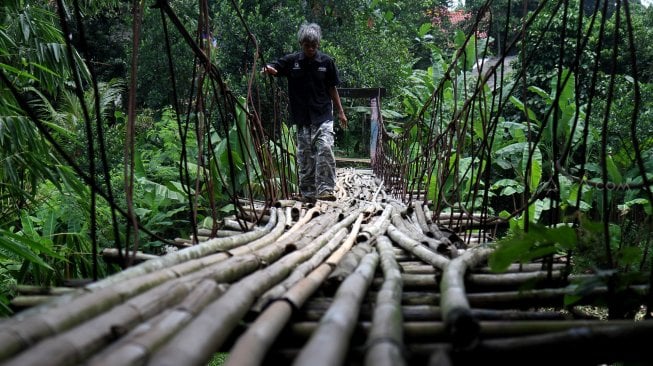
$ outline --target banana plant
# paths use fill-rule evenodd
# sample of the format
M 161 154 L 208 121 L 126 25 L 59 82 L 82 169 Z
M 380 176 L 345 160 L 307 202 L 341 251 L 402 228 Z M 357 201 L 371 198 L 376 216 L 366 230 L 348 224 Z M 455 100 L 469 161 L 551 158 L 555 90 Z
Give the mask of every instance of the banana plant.
M 510 143 L 494 151 L 495 161 L 502 169 L 509 169 L 514 172 L 514 176 L 495 183 L 494 188 L 501 189 L 503 194 L 510 192 L 517 194 L 525 191 L 521 189 L 511 189 L 504 191 L 505 187 L 515 187 L 518 182 L 529 188 L 530 194 L 541 194 L 543 189 L 553 189 L 559 191 L 561 204 L 565 206 L 573 205 L 584 211 L 589 210 L 591 200 L 581 190 L 581 182 L 573 182 L 563 176 L 559 180 L 559 187 L 545 186 L 553 174 L 554 148 L 555 144 L 568 150 L 560 166 L 569 171 L 576 171 L 581 165 L 588 166 L 592 161 L 577 159 L 589 159 L 592 155 L 592 149 L 597 138 L 597 132 L 595 128 L 586 125 L 586 116 L 583 108 L 576 105 L 575 88 L 575 76 L 566 68 L 561 74 L 562 85 L 558 86 L 558 79 L 551 80 L 551 90 L 547 92 L 539 87 L 532 86 L 527 89 L 538 97 L 544 106 L 546 121 L 540 115 L 525 103 L 514 96 L 509 97 L 512 105 L 522 112 L 525 119 L 519 122 L 504 122 L 503 127 L 508 130 L 512 138 Z M 551 208 L 550 198 L 538 198 L 528 207 L 530 219 L 534 222 L 538 221 L 543 211 Z M 577 154 L 577 149 L 582 146 L 585 150 L 585 154 Z M 532 197 L 522 197 L 521 202 L 528 202 Z M 583 140 L 586 133 L 587 139 Z

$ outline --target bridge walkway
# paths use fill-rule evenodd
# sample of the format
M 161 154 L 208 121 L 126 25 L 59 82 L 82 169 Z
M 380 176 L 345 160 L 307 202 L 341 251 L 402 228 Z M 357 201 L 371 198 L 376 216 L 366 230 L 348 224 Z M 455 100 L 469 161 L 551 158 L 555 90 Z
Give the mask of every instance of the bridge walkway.
M 482 362 L 492 364 L 549 364 L 561 361 L 588 364 L 624 359 L 650 360 L 652 356 L 642 352 L 653 330 L 650 321 L 607 321 L 582 306 L 565 306 L 570 290 L 568 286 L 578 275 L 568 275 L 566 258 L 556 256 L 545 262 L 510 264 L 502 273 L 494 273 L 487 264 L 495 249 L 491 237 L 474 222 L 477 218 L 456 214 L 431 216 L 428 201 L 406 205 L 394 199 L 369 169 L 339 168 L 336 201 L 310 204 L 290 200 L 277 202 L 261 224 L 247 223 L 248 231 L 225 230 L 192 246 L 179 239 L 180 249 L 159 258 L 144 257 L 142 263 L 110 277 L 21 312 L 0 326 L 0 357 L 3 365 L 206 365 L 220 352 L 228 365 L 291 364 L 356 365 L 468 365 Z M 645 288 L 634 291 L 633 296 L 643 296 Z M 599 288 L 593 296 L 604 296 Z

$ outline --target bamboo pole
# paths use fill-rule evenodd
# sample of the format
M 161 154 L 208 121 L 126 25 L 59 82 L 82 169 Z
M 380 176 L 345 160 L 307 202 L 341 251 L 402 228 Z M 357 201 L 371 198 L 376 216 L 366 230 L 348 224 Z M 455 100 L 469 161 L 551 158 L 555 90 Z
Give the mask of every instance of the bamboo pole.
M 135 270 L 123 275 L 126 271 L 115 275 L 121 282 L 110 277 L 99 286 L 86 286 L 93 291 L 82 292 L 79 296 L 70 297 L 52 304 L 48 303 L 40 307 L 29 309 L 25 314 L 21 314 L 4 323 L 0 331 L 0 344 L 4 344 L 0 351 L 0 360 L 7 358 L 30 346 L 31 344 L 57 333 L 61 333 L 74 326 L 90 319 L 123 301 L 176 278 L 181 275 L 200 268 L 202 261 L 200 257 L 199 260 L 184 262 L 177 266 L 154 271 L 160 265 L 150 266 L 148 264 L 159 260 L 151 260 L 133 268 L 148 266 L 146 270 L 142 271 Z M 253 256 L 248 258 L 231 260 L 224 264 L 218 261 L 217 265 L 226 268 L 232 267 L 232 270 L 222 270 L 220 273 L 223 279 L 234 279 L 254 270 L 260 265 L 259 258 Z M 191 280 L 205 277 L 214 270 L 214 265 L 206 267 L 191 277 Z M 258 236 L 250 233 L 243 234 L 242 240 Z M 177 255 L 169 263 L 175 263 L 181 259 Z M 223 254 L 218 256 L 225 260 L 230 257 Z M 225 245 L 232 245 L 234 240 L 228 240 Z M 231 266 L 233 262 L 237 262 L 235 267 Z M 142 272 L 146 273 L 138 276 Z
M 378 263 L 378 256 L 377 252 L 371 252 L 364 257 L 355 272 L 344 281 L 336 293 L 333 303 L 321 321 L 318 328 L 293 362 L 295 366 L 306 365 L 316 366 L 323 365 L 327 366 L 343 364 L 345 359 L 348 346 L 358 315 L 359 309 L 367 289 L 371 283 Z
M 508 266 L 502 273 L 527 272 L 546 270 L 547 266 L 543 263 L 515 263 Z M 473 269 L 473 273 L 495 273 L 490 268 L 485 266 L 481 266 Z M 552 270 L 561 270 L 565 269 L 567 265 L 564 263 L 552 263 Z
M 118 249 L 114 248 L 105 248 L 100 252 L 101 257 L 105 258 L 106 261 L 111 262 L 116 262 L 121 256 L 119 253 Z M 133 257 L 135 263 L 140 263 L 145 261 L 159 258 L 159 256 L 145 253 L 138 251 Z M 123 249 L 122 253 L 122 257 L 127 255 Z
M 172 275 L 168 280 L 176 277 L 172 271 L 159 271 L 121 283 L 111 288 L 103 289 L 83 297 L 64 308 L 56 308 L 39 316 L 32 316 L 18 326 L 2 328 L 3 345 L 8 347 L 0 348 L 4 352 L 13 354 L 19 352 L 20 348 L 16 349 L 16 345 L 25 347 L 24 341 L 31 339 L 42 339 L 58 333 L 62 333 L 70 327 L 70 323 L 77 322 L 81 319 L 90 319 L 93 315 L 119 303 L 122 298 L 129 298 L 121 295 L 126 292 L 133 293 L 140 293 L 151 287 L 152 283 L 163 284 L 158 287 L 138 297 L 138 299 L 154 298 L 155 303 L 160 296 L 155 294 L 167 294 L 172 288 L 180 283 L 184 284 L 209 278 L 216 282 L 231 282 L 261 267 L 263 261 L 267 260 L 271 262 L 277 257 L 283 254 L 286 249 L 282 244 L 276 247 L 263 249 L 261 253 L 243 256 L 233 257 L 203 270 L 169 282 L 159 279 L 150 280 L 150 277 L 163 277 Z M 113 323 L 107 326 L 102 326 L 105 316 L 100 316 L 100 326 L 95 326 L 100 330 L 108 328 L 114 329 Z M 62 356 L 68 356 L 75 351 L 61 351 Z M 87 329 L 86 324 L 96 324 L 93 320 L 82 325 L 81 329 Z M 130 312 L 130 306 L 124 307 L 117 308 Z M 45 345 L 51 344 L 44 340 Z
M 296 268 L 288 278 L 262 295 L 253 308 L 256 311 L 260 311 L 266 304 L 282 295 L 292 286 L 301 279 L 308 273 L 319 265 L 325 259 L 333 253 L 339 245 L 346 234 L 346 229 L 342 228 L 334 237 L 330 239 L 329 243 L 308 260 Z M 345 242 L 336 250 L 341 256 L 350 249 L 353 244 L 355 239 L 359 232 L 364 215 L 361 212 L 354 223 L 350 234 Z M 337 264 L 341 259 L 338 259 L 334 262 Z M 332 260 L 330 256 L 329 260 Z
M 434 290 L 438 288 L 439 282 L 435 274 L 430 274 L 425 275 L 419 274 L 401 274 L 402 282 L 404 287 L 425 287 L 430 289 L 428 290 Z M 383 279 L 377 278 L 372 282 L 377 286 L 381 286 L 383 282 Z
M 237 235 L 243 233 L 242 230 L 227 230 L 223 229 L 221 230 L 217 230 L 214 235 L 212 231 L 212 230 L 204 228 L 199 228 L 198 231 L 198 236 L 211 238 L 216 237 L 227 237 Z M 269 222 L 269 219 L 265 221 L 265 223 Z M 269 216 L 265 216 L 267 217 L 269 218 Z
M 443 269 L 449 261 L 449 259 L 424 247 L 422 244 L 412 239 L 406 235 L 395 226 L 391 224 L 388 226 L 387 235 L 396 243 L 404 249 L 426 262 L 440 269 Z
M 101 288 L 123 280 L 160 269 L 169 267 L 173 265 L 210 254 L 219 251 L 228 250 L 252 241 L 261 237 L 268 233 L 276 226 L 278 215 L 278 210 L 271 210 L 271 220 L 266 224 L 264 228 L 229 237 L 219 238 L 212 239 L 189 248 L 172 253 L 153 261 L 148 261 L 138 266 L 132 267 L 106 279 L 95 283 L 88 286 L 89 289 Z
M 428 205 L 424 205 L 423 207 L 426 223 L 430 230 L 430 231 L 435 239 L 440 240 L 445 239 L 446 237 L 435 222 L 433 220 L 433 214 L 428 207 Z
M 472 288 L 474 292 L 485 291 L 489 288 L 506 290 L 513 289 L 517 289 L 522 286 L 526 285 L 542 287 L 542 285 L 561 287 L 567 285 L 576 280 L 593 278 L 593 275 L 575 275 L 567 276 L 558 270 L 551 273 L 544 271 L 528 272 L 497 274 L 493 275 L 485 274 L 467 274 L 465 278 L 465 283 L 468 288 Z M 440 273 L 431 266 L 425 267 L 424 273 L 416 273 L 412 271 L 405 271 L 402 276 L 405 287 L 436 287 L 440 284 L 438 278 Z M 376 279 L 374 283 L 380 283 L 381 280 Z
M 440 271 L 433 266 L 429 264 L 409 264 L 401 263 L 401 268 L 403 273 L 408 274 L 430 274 L 434 275 Z
M 471 305 L 475 307 L 491 307 L 499 309 L 513 308 L 522 309 L 536 307 L 545 308 L 550 307 L 563 308 L 565 305 L 564 300 L 565 296 L 574 294 L 574 290 L 567 288 L 558 288 L 554 289 L 544 289 L 494 292 L 474 293 L 469 293 L 467 297 Z M 603 286 L 598 286 L 585 293 L 583 297 L 576 302 L 576 305 L 592 304 L 598 299 L 606 296 L 607 292 L 607 287 Z M 643 299 L 649 287 L 648 285 L 635 285 L 630 287 L 633 298 Z
M 343 258 L 339 261 L 337 265 L 329 276 L 325 283 L 325 288 L 330 290 L 335 288 L 340 285 L 343 280 L 353 273 L 358 266 L 362 258 L 373 250 L 373 247 L 366 241 L 355 246 L 349 251 L 345 252 Z
M 296 220 L 296 218 L 297 217 L 293 216 L 294 211 L 292 207 L 285 207 L 285 214 L 287 219 L 286 222 L 286 229 L 290 228 L 292 224 L 292 222 Z
M 271 303 L 248 329 L 248 331 L 239 338 L 233 348 L 230 350 L 226 365 L 235 365 L 240 366 L 261 364 L 266 353 L 272 344 L 276 336 L 280 333 L 295 309 L 301 308 L 306 300 L 323 282 L 332 270 L 332 266 L 337 264 L 343 255 L 334 252 L 326 261 L 304 278 L 296 282 L 292 280 L 292 287 L 286 292 L 284 297 L 285 301 L 275 301 Z M 360 213 L 351 232 L 341 247 L 351 247 L 358 233 L 358 229 L 363 218 L 363 213 Z M 311 257 L 311 262 L 318 256 Z M 344 231 L 343 227 L 339 233 Z
M 290 236 L 294 232 L 302 228 L 307 222 L 320 215 L 320 211 L 319 207 L 313 207 L 307 211 L 305 215 L 303 215 L 300 219 L 295 222 L 293 226 L 288 229 L 280 238 L 280 240 L 285 239 L 283 238 Z
M 271 264 L 263 269 L 242 279 L 229 288 L 226 294 L 210 304 L 195 318 L 171 340 L 153 354 L 151 362 L 157 365 L 176 365 L 185 364 L 196 365 L 205 364 L 226 339 L 253 304 L 256 298 L 287 276 L 297 265 L 311 256 L 329 241 L 333 235 L 342 228 L 351 225 L 358 215 L 354 213 L 346 217 L 341 221 L 329 227 L 330 222 L 323 222 L 327 227 L 322 228 L 322 235 L 310 245 L 304 246 L 299 250 L 292 252 L 275 263 L 275 257 L 281 255 L 286 249 L 285 240 L 276 243 L 269 249 L 265 249 L 256 256 L 260 260 Z
M 373 224 L 366 226 L 360 233 L 357 239 L 358 242 L 367 241 L 372 239 L 383 233 L 387 230 L 387 226 L 390 224 L 389 219 L 393 211 L 393 207 L 390 205 L 386 205 L 381 215 L 375 220 Z
M 320 265 L 329 254 L 340 244 L 347 233 L 347 229 L 343 228 L 335 234 L 324 247 L 323 247 L 309 259 L 295 268 L 291 274 L 284 280 L 263 294 L 252 307 L 252 310 L 258 312 L 262 311 L 270 302 L 275 300 L 284 294 L 289 288 L 302 279 L 309 273 Z
M 247 221 L 240 219 L 240 220 L 233 218 L 225 218 L 223 221 L 223 229 L 243 232 L 251 230 L 255 228 L 256 224 L 252 222 Z
M 345 242 L 338 248 L 326 259 L 326 263 L 330 265 L 335 268 L 337 268 L 342 260 L 342 259 L 351 249 L 356 242 L 357 237 L 359 234 L 363 219 L 364 219 L 364 213 L 360 213 L 353 226 L 351 230 L 350 234 Z
M 384 276 L 384 281 L 377 295 L 371 330 L 367 342 L 367 351 L 365 357 L 365 365 L 369 366 L 384 365 L 391 366 L 407 364 L 402 356 L 403 334 L 403 320 L 401 308 L 402 286 L 402 277 L 392 249 L 392 244 L 389 238 L 385 236 L 377 236 L 376 244 L 381 260 L 381 266 Z
M 193 290 L 179 305 L 146 322 L 142 323 L 131 332 L 114 344 L 90 358 L 86 365 L 91 366 L 118 365 L 123 366 L 144 364 L 155 350 L 170 339 L 207 305 L 211 301 L 220 296 L 226 291 L 227 286 L 217 284 L 212 280 L 202 280 Z
M 413 201 L 412 204 L 413 209 L 413 213 L 416 219 L 416 221 L 423 234 L 428 236 L 433 237 L 433 233 L 430 232 L 430 228 L 427 224 L 427 222 L 422 205 L 418 201 Z
M 279 208 L 291 207 L 295 205 L 297 201 L 293 200 L 279 200 L 275 202 L 274 207 Z
M 444 321 L 453 339 L 454 345 L 466 345 L 473 341 L 478 335 L 478 323 L 471 313 L 465 290 L 464 276 L 468 268 L 472 268 L 485 261 L 492 251 L 491 249 L 481 248 L 469 250 L 459 257 L 453 260 L 446 265 L 443 271 L 443 275 L 440 290 L 441 295 L 440 302 Z
M 269 233 L 269 234 L 249 242 L 247 245 L 241 246 L 228 250 L 229 254 L 234 256 L 241 255 L 241 254 L 254 252 L 270 244 L 275 241 L 279 240 L 280 236 L 283 234 L 288 221 L 290 220 L 290 217 L 284 214 L 283 210 L 279 209 L 278 212 L 278 218 L 277 223 L 273 229 Z
M 25 295 L 48 295 L 57 296 L 69 293 L 75 291 L 75 288 L 65 287 L 45 287 L 29 285 L 17 285 L 13 288 L 17 293 Z
M 25 309 L 40 305 L 52 300 L 56 295 L 18 295 L 11 299 L 10 303 L 13 308 L 18 309 Z
M 74 364 L 80 363 L 88 357 L 107 345 L 109 341 L 127 332 L 136 326 L 139 321 L 146 320 L 158 314 L 170 306 L 179 303 L 184 297 L 190 293 L 195 285 L 195 281 L 175 281 L 171 286 L 160 286 L 133 298 L 123 304 L 114 307 L 109 311 L 98 316 L 76 327 L 55 335 L 38 343 L 3 364 L 9 366 L 46 364 L 52 366 Z M 74 309 L 80 311 L 85 309 Z
M 505 320 L 571 320 L 580 318 L 573 313 L 553 310 L 535 309 L 531 311 L 525 310 L 503 309 L 484 309 L 472 308 L 471 311 L 474 318 L 481 320 L 494 320 L 498 321 Z M 401 308 L 402 312 L 402 316 L 407 322 L 420 321 L 442 321 L 442 316 L 441 311 L 439 306 L 426 304 L 418 305 L 413 305 L 404 303 Z M 298 318 L 306 321 L 317 320 L 321 318 L 328 308 L 330 302 L 321 302 L 314 299 L 306 304 L 301 310 Z M 360 315 L 362 319 L 371 319 L 372 310 L 370 304 L 363 304 Z M 587 319 L 587 317 L 583 317 L 579 319 Z M 375 295 L 373 292 L 369 295 Z
M 610 329 L 618 329 L 622 332 L 630 331 L 637 329 L 653 332 L 653 320 L 635 322 L 628 320 L 613 320 L 609 321 L 601 320 L 537 320 L 519 321 L 511 320 L 509 321 L 485 321 L 479 322 L 479 337 L 485 340 L 495 340 L 499 341 L 507 339 L 513 340 L 523 337 L 571 331 L 575 329 L 583 329 L 600 331 Z M 405 338 L 413 342 L 451 342 L 450 336 L 444 323 L 436 321 L 407 321 L 400 324 Z M 288 333 L 288 343 L 300 343 L 314 334 L 319 326 L 319 322 L 311 321 L 294 322 Z M 357 326 L 363 336 L 368 337 L 367 349 L 369 347 L 369 337 L 372 337 L 373 323 L 368 321 L 358 321 Z
M 525 360 L 531 365 L 547 365 L 558 364 L 581 365 L 612 364 L 616 362 L 635 362 L 639 364 L 651 364 L 653 360 L 653 353 L 649 352 L 650 340 L 653 335 L 652 321 L 639 321 L 623 326 L 579 327 L 571 328 L 563 331 L 501 339 L 493 339 L 483 340 L 473 348 L 451 352 L 455 364 L 490 364 L 499 363 L 503 365 L 523 365 Z
M 57 303 L 58 306 L 51 306 L 52 302 L 26 310 L 28 314 L 24 316 L 18 315 L 5 322 L 0 329 L 0 360 L 6 359 L 40 341 L 55 334 L 64 332 L 74 326 L 86 321 L 120 303 L 125 299 L 176 277 L 172 271 L 158 271 L 130 279 L 111 287 L 102 288 L 93 292 L 84 293 L 71 299 L 64 304 Z M 30 311 L 38 308 L 40 312 Z

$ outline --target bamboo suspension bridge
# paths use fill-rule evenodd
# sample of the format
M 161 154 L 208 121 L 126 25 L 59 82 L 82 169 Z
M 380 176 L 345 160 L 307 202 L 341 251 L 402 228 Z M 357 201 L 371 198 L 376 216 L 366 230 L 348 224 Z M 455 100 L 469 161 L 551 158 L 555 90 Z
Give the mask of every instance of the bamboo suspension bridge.
M 370 98 L 374 124 L 369 165 L 354 168 L 341 161 L 337 172 L 336 201 L 308 203 L 292 199 L 296 190 L 292 134 L 280 128 L 287 117 L 283 90 L 273 81 L 253 74 L 246 99 L 239 99 L 230 92 L 218 67 L 211 62 L 210 51 L 187 32 L 166 0 L 155 4 L 193 50 L 200 71 L 193 83 L 205 83 L 191 104 L 198 127 L 199 156 L 180 158 L 181 174 L 188 189 L 191 237 L 168 240 L 169 252 L 160 256 L 139 253 L 137 238 L 145 229 L 134 222 L 132 242 L 105 249 L 100 257 L 126 266 L 123 271 L 76 288 L 24 289 L 13 304 L 26 308 L 0 323 L 0 365 L 206 365 L 218 351 L 226 354 L 226 365 L 292 364 L 297 365 L 464 365 L 477 364 L 536 365 L 567 364 L 594 365 L 618 362 L 653 363 L 653 353 L 646 350 L 653 334 L 651 276 L 631 276 L 626 284 L 616 281 L 617 258 L 605 270 L 579 271 L 575 248 L 581 227 L 583 186 L 617 187 L 606 166 L 588 168 L 571 160 L 591 150 L 590 126 L 603 136 L 610 132 L 576 102 L 589 86 L 580 82 L 580 66 L 574 61 L 568 70 L 559 69 L 541 120 L 520 97 L 519 82 L 503 84 L 507 56 L 498 57 L 490 66 L 481 64 L 476 76 L 461 70 L 471 52 L 458 52 L 421 106 L 417 119 L 392 127 L 383 119 L 382 88 L 342 90 L 344 98 Z M 635 130 L 639 116 L 632 113 L 629 156 L 643 181 L 622 188 L 644 197 L 653 197 Z M 94 194 L 110 202 L 115 213 L 132 221 L 131 210 L 122 211 L 93 176 L 76 169 Z M 606 240 L 609 259 L 611 214 L 606 193 L 601 209 L 592 212 L 607 229 L 594 234 L 593 241 Z M 198 223 L 198 196 L 209 196 L 212 218 L 206 227 Z M 218 218 L 214 193 L 227 195 L 234 214 Z M 579 33 L 577 48 L 569 51 L 578 61 L 590 35 Z M 509 77 L 525 81 L 529 57 L 523 55 L 523 67 Z M 516 41 L 503 40 L 505 55 L 519 51 Z M 190 126 L 176 105 L 182 137 Z M 208 26 L 207 6 L 200 6 L 200 26 Z M 496 243 L 511 229 L 516 232 L 504 246 Z M 519 123 L 505 121 L 506 113 L 520 114 Z M 23 106 L 38 127 L 40 122 L 26 102 Z M 200 166 L 198 178 L 189 173 L 190 163 Z M 225 143 L 224 156 L 216 156 L 217 143 Z M 615 95 L 609 94 L 604 111 L 608 114 Z M 513 207 L 503 216 L 491 207 Z M 511 180 L 493 164 L 501 159 L 498 165 L 511 173 Z M 553 15 L 562 13 L 567 5 L 560 2 Z M 515 191 L 491 192 L 496 186 Z M 544 154 L 553 162 L 545 169 Z M 475 40 L 469 35 L 463 50 Z M 534 19 L 524 21 L 525 32 Z M 593 311 L 607 308 L 607 316 Z M 260 59 L 249 64 L 254 71 Z M 547 224 L 534 224 L 538 217 Z
M 568 363 L 589 364 L 622 360 L 651 360 L 643 351 L 653 331 L 651 321 L 599 320 L 581 310 L 563 309 L 567 286 L 574 276 L 564 274 L 569 263 L 562 257 L 510 266 L 505 273 L 492 273 L 485 263 L 493 248 L 485 244 L 491 238 L 472 233 L 448 231 L 449 223 L 471 223 L 475 218 L 464 214 L 433 216 L 425 204 L 406 205 L 390 196 L 370 170 L 343 168 L 338 171 L 337 201 L 306 204 L 285 199 L 265 210 L 266 219 L 248 231 L 205 241 L 159 258 L 150 259 L 119 273 L 20 313 L 1 324 L 0 337 L 2 365 L 73 364 L 98 365 L 205 365 L 216 351 L 228 352 L 227 365 L 289 364 L 324 365 L 351 364 L 460 364 L 485 363 L 520 364 L 551 364 L 559 361 L 562 353 Z M 644 298 L 647 286 L 633 287 L 634 295 Z M 591 298 L 606 296 L 607 288 L 596 288 Z

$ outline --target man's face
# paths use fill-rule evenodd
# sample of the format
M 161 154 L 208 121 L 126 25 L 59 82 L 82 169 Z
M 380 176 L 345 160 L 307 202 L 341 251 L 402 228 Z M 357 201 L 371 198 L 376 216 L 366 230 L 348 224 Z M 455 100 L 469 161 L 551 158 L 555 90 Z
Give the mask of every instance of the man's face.
M 312 42 L 306 41 L 301 43 L 301 46 L 304 53 L 306 57 L 311 58 L 313 58 L 315 55 L 319 46 L 319 42 Z

